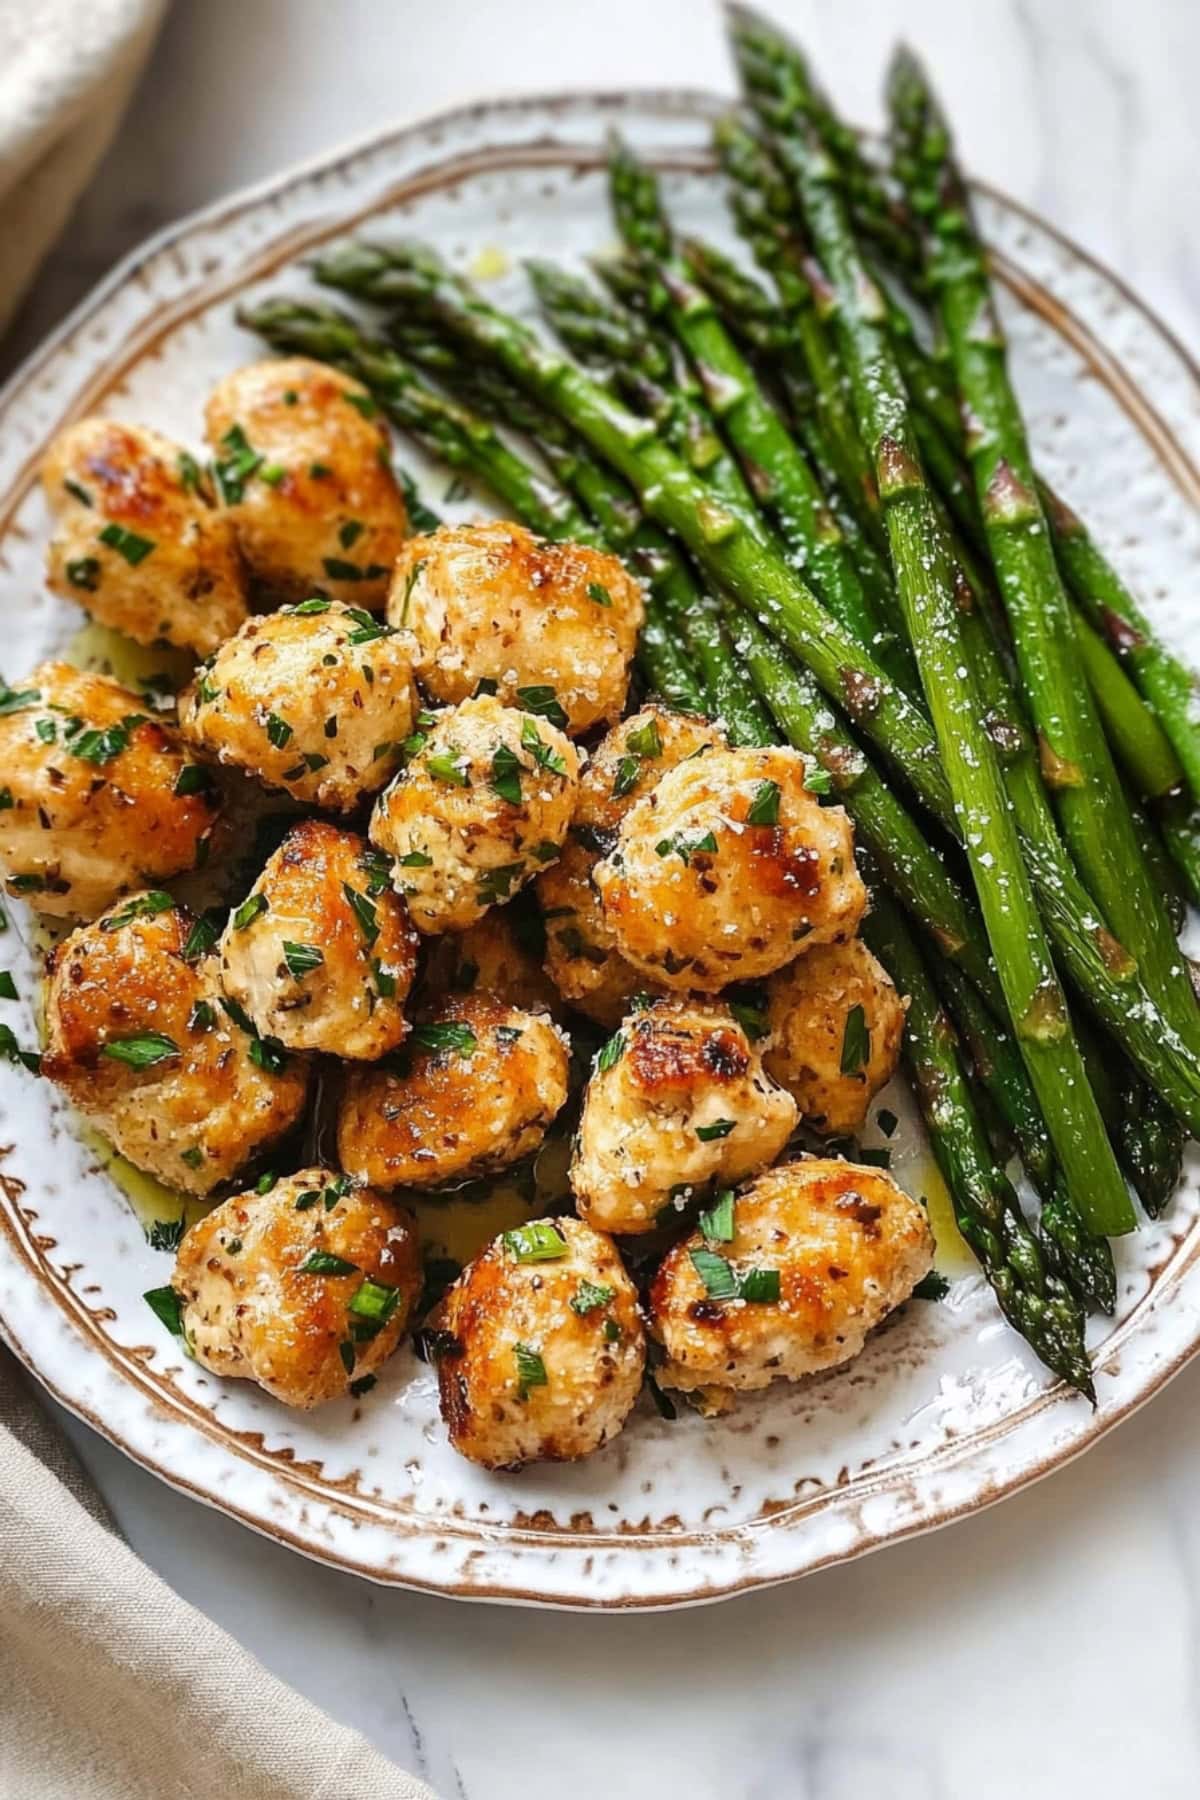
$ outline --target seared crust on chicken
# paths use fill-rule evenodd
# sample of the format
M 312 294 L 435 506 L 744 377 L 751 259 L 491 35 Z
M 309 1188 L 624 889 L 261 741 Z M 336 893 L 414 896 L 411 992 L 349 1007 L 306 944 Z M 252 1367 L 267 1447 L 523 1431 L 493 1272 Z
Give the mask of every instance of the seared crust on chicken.
M 206 655 L 237 628 L 246 615 L 245 577 L 230 523 L 214 510 L 199 466 L 181 447 L 151 430 L 103 418 L 87 418 L 63 429 L 53 442 L 41 469 L 46 496 L 57 520 L 47 552 L 47 582 L 51 590 L 79 604 L 97 620 L 143 644 L 167 643 Z
M 932 1265 L 933 1239 L 923 1208 L 879 1169 L 816 1159 L 789 1164 L 761 1174 L 735 1197 L 732 1240 L 707 1244 L 699 1231 L 667 1252 L 650 1290 L 650 1329 L 667 1354 L 657 1377 L 662 1385 L 691 1390 L 710 1386 L 751 1390 L 839 1365 L 859 1354 L 868 1333 L 908 1296 Z M 753 1294 L 777 1278 L 778 1298 L 713 1297 L 733 1282 Z
M 300 357 L 256 362 L 229 375 L 215 386 L 206 409 L 206 432 L 214 454 L 217 486 L 246 564 L 256 581 L 277 598 L 299 600 L 317 591 L 370 611 L 383 608 L 392 568 L 408 530 L 405 505 L 391 468 L 389 439 L 370 394 L 360 383 L 323 363 Z
M 609 1029 L 624 1016 L 634 995 L 655 986 L 620 955 L 590 876 L 602 855 L 613 847 L 622 818 L 673 767 L 711 746 L 725 747 L 724 733 L 707 720 L 651 703 L 612 728 L 597 747 L 583 773 L 571 830 L 559 861 L 537 878 L 536 890 L 546 923 L 546 970 L 566 1001 Z
M 566 716 L 565 729 L 574 736 L 621 713 L 644 606 L 641 588 L 616 557 L 578 544 L 547 542 L 514 523 L 487 522 L 475 525 L 443 526 L 427 537 L 410 539 L 398 559 L 388 601 L 391 623 L 413 631 L 419 644 L 418 674 L 425 688 L 439 700 L 453 704 L 475 694 L 481 681 L 494 682 L 501 701 L 520 706 L 529 689 L 548 689 Z
M 394 879 L 419 930 L 429 934 L 466 929 L 499 901 L 506 900 L 558 854 L 569 825 L 578 781 L 579 754 L 572 743 L 551 724 L 485 695 L 435 714 L 401 773 L 376 804 L 369 828 L 372 842 L 394 858 Z
M 884 968 L 857 937 L 844 944 L 816 946 L 770 978 L 767 984 L 769 1043 L 764 1059 L 768 1072 L 794 1096 L 806 1121 L 827 1135 L 855 1136 L 864 1125 L 870 1102 L 891 1077 L 897 1065 L 904 1024 L 904 1006 Z
M 794 1100 L 765 1074 L 760 1057 L 732 1013 L 719 1003 L 665 997 L 626 1019 L 619 1033 L 602 1051 L 588 1086 L 570 1176 L 580 1215 L 598 1229 L 625 1235 L 652 1230 L 675 1193 L 693 1192 L 713 1182 L 731 1184 L 769 1164 L 783 1149 L 799 1117 Z
M 375 1060 L 399 1046 L 408 1030 L 403 1006 L 415 975 L 417 940 L 404 904 L 372 866 L 366 840 L 324 821 L 306 820 L 293 828 L 267 863 L 245 902 L 233 911 L 220 944 L 222 989 L 244 1008 L 261 1034 L 275 1037 L 292 1051 L 318 1051 L 352 1060 Z
M 535 1460 L 566 1461 L 588 1455 L 616 1437 L 638 1397 L 644 1368 L 645 1346 L 635 1290 L 611 1241 L 573 1218 L 559 1218 L 503 1235 L 491 1243 L 451 1287 L 440 1309 L 435 1347 L 441 1406 L 452 1444 L 465 1457 L 490 1469 L 515 1469 Z M 525 1261 L 532 1233 L 538 1234 L 539 1260 Z
M 257 1153 L 285 1132 L 302 1113 L 307 1090 L 307 1066 L 293 1058 L 279 1064 L 270 1049 L 227 1014 L 221 1003 L 213 958 L 193 962 L 188 940 L 195 922 L 164 894 L 152 890 L 120 902 L 96 923 L 82 928 L 60 943 L 51 959 L 46 1011 L 47 1045 L 41 1069 L 131 1162 L 185 1193 L 204 1195 L 231 1178 Z
M 365 1068 L 349 1073 L 338 1119 L 338 1148 L 342 1166 L 357 1178 L 384 1188 L 433 1188 L 499 1172 L 537 1147 L 567 1098 L 569 1051 L 566 1039 L 545 1015 L 528 1013 L 483 996 L 468 995 L 456 1000 L 439 1017 L 418 1024 L 400 1057 L 401 1066 Z
M 386 1196 L 353 1185 L 333 1170 L 316 1167 L 279 1180 L 266 1194 L 253 1190 L 231 1197 L 188 1231 L 179 1249 L 171 1283 L 183 1303 L 181 1315 L 185 1339 L 197 1361 L 221 1377 L 251 1379 L 284 1404 L 307 1410 L 345 1393 L 381 1367 L 403 1338 L 422 1288 L 422 1264 L 413 1216 Z
M 180 700 L 180 724 L 186 736 L 209 755 L 252 774 L 267 787 L 284 791 L 302 803 L 333 811 L 349 811 L 388 783 L 401 763 L 403 743 L 412 730 L 416 705 L 409 638 L 393 633 L 359 609 L 312 597 L 296 606 L 251 619 L 204 664 Z
M 9 892 L 24 897 L 41 913 L 91 918 L 117 896 L 192 868 L 201 857 L 219 811 L 219 799 L 205 771 L 190 765 L 188 750 L 176 730 L 148 716 L 139 697 L 108 678 L 81 672 L 62 662 L 46 662 L 5 695 L 0 711 L 0 866 Z
M 767 975 L 812 945 L 851 937 L 866 906 L 866 891 L 855 867 L 851 826 L 842 808 L 821 806 L 805 786 L 805 759 L 789 748 L 716 750 L 674 768 L 624 817 L 614 850 L 597 865 L 594 875 L 608 925 L 623 956 L 651 980 L 672 988 L 716 992 L 733 982 Z

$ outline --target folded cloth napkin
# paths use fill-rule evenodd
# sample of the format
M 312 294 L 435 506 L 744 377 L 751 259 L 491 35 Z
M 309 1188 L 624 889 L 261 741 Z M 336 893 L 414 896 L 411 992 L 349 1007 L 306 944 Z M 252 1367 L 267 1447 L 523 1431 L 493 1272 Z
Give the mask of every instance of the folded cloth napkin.
M 8 1353 L 0 1345 L 0 1797 L 20 1800 L 274 1800 L 437 1800 L 429 1788 L 380 1757 L 360 1735 L 333 1722 L 271 1675 L 223 1631 L 173 1593 L 120 1539 L 95 1490 Z
M 55 239 L 110 141 L 155 37 L 165 0 L 6 0 L 0 0 L 0 332 L 5 327 L 43 257 Z

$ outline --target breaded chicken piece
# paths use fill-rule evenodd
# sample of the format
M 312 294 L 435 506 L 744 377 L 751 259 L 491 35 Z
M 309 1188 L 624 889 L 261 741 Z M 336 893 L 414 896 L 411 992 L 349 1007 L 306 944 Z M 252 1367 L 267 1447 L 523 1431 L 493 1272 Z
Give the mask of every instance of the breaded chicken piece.
M 122 901 L 94 924 L 81 928 L 61 943 L 52 955 L 46 1006 L 47 1047 L 41 1070 L 128 1160 L 182 1192 L 206 1196 L 292 1126 L 303 1111 L 308 1086 L 308 1066 L 254 1035 L 247 1018 L 230 1015 L 220 997 L 213 958 L 202 953 L 203 929 L 164 892 L 151 890 Z
M 221 805 L 210 772 L 195 764 L 178 732 L 147 714 L 138 696 L 106 677 L 82 672 L 62 662 L 45 662 L 21 683 L 0 695 L 0 865 L 8 891 L 28 899 L 39 912 L 59 916 L 92 918 L 117 896 L 188 870 L 202 860 Z
M 486 681 L 505 704 L 545 706 L 547 716 L 574 737 L 621 714 L 644 607 L 641 587 L 616 557 L 586 546 L 540 539 L 518 524 L 487 521 L 476 525 L 443 526 L 427 537 L 410 539 L 398 559 L 387 604 L 390 621 L 415 633 L 419 646 L 417 672 L 425 689 L 443 703 L 469 699 Z
M 230 1198 L 189 1229 L 179 1249 L 171 1284 L 182 1301 L 181 1318 L 185 1339 L 196 1360 L 219 1377 L 251 1379 L 285 1405 L 307 1410 L 366 1384 L 401 1342 L 422 1289 L 423 1277 L 417 1230 L 412 1215 L 387 1197 L 354 1185 L 331 1169 L 315 1167 L 278 1180 L 266 1193 L 254 1189 Z
M 600 1053 L 588 1086 L 571 1169 L 571 1182 L 581 1216 L 598 1229 L 623 1234 L 651 1231 L 676 1194 L 692 1193 L 712 1183 L 731 1184 L 766 1166 L 782 1152 L 797 1122 L 798 1110 L 790 1095 L 767 1076 L 758 1053 L 731 1012 L 719 1003 L 671 997 L 660 999 L 630 1016 Z
M 376 1060 L 399 1046 L 408 1030 L 403 1007 L 415 974 L 418 941 L 403 901 L 391 889 L 364 839 L 324 821 L 309 819 L 293 827 L 264 868 L 246 900 L 233 911 L 219 946 L 222 990 L 242 1006 L 262 1035 L 275 1037 L 291 1051 L 318 1051 L 350 1060 Z
M 247 612 L 245 576 L 232 528 L 212 505 L 208 485 L 196 461 L 178 445 L 150 429 L 103 418 L 87 418 L 65 428 L 54 439 L 41 470 L 46 497 L 55 515 L 55 528 L 47 550 L 47 585 L 56 593 L 79 604 L 98 621 L 145 645 L 164 643 L 207 655 L 238 628 Z
M 508 899 L 558 855 L 569 826 L 578 782 L 579 752 L 552 724 L 484 695 L 434 715 L 397 778 L 376 804 L 369 827 L 370 841 L 394 859 L 394 880 L 419 930 L 427 934 L 465 930 L 497 903 Z
M 442 1301 L 434 1343 L 442 1412 L 455 1450 L 489 1469 L 515 1469 L 535 1460 L 566 1461 L 589 1455 L 617 1436 L 637 1399 L 644 1369 L 645 1347 L 635 1290 L 610 1239 L 571 1217 L 533 1222 L 496 1238 L 462 1274 Z
M 877 1168 L 813 1159 L 788 1164 L 759 1175 L 735 1196 L 729 1235 L 708 1241 L 700 1229 L 670 1250 L 654 1278 L 650 1293 L 650 1329 L 667 1356 L 657 1375 L 661 1385 L 690 1390 L 709 1386 L 751 1390 L 840 1365 L 860 1353 L 868 1333 L 909 1295 L 932 1265 L 933 1239 L 923 1208 Z
M 886 971 L 859 938 L 843 944 L 816 946 L 770 977 L 767 984 L 769 1041 L 764 1060 L 768 1072 L 793 1095 L 806 1121 L 826 1135 L 854 1136 L 863 1128 L 870 1102 L 896 1071 L 904 1025 L 904 1006 Z
M 277 599 L 302 600 L 316 591 L 372 612 L 383 608 L 394 563 L 408 531 L 405 504 L 391 468 L 389 437 L 374 401 L 361 383 L 323 363 L 298 357 L 257 362 L 228 375 L 214 387 L 206 409 L 206 433 L 213 450 L 217 490 L 253 579 Z
M 493 908 L 479 921 L 462 932 L 448 933 L 424 941 L 425 958 L 417 1000 L 421 1011 L 434 1013 L 464 994 L 480 994 L 525 1011 L 554 1014 L 561 1009 L 560 995 L 542 967 L 543 931 L 533 896 L 527 891 L 509 905 Z
M 715 992 L 736 981 L 763 977 L 815 944 L 841 941 L 854 933 L 866 905 L 866 891 L 855 867 L 851 826 L 842 808 L 821 806 L 805 785 L 805 759 L 789 748 L 713 750 L 673 769 L 631 809 L 622 822 L 615 847 L 593 873 L 608 925 L 623 956 L 650 980 L 671 988 Z
M 417 700 L 412 675 L 412 642 L 361 610 L 312 596 L 295 606 L 251 619 L 201 667 L 195 680 L 180 698 L 180 725 L 186 737 L 207 755 L 256 777 L 263 785 L 323 810 L 346 812 L 385 786 L 402 764 L 404 743 L 414 728 Z
M 591 875 L 602 855 L 612 849 L 623 816 L 672 768 L 711 747 L 726 747 L 721 729 L 697 715 L 676 712 L 652 702 L 611 729 L 597 747 L 583 773 L 570 834 L 559 860 L 537 878 L 536 890 L 546 923 L 546 970 L 566 1001 L 598 1023 L 612 1029 L 624 1016 L 634 995 L 656 988 L 624 959 L 606 922 Z
M 435 1188 L 498 1172 L 537 1148 L 568 1097 L 569 1049 L 563 1033 L 543 1014 L 531 1014 L 480 995 L 468 995 L 452 1002 L 440 1016 L 417 1024 L 403 1052 L 388 1065 L 354 1070 L 348 1075 L 338 1120 L 338 1148 L 342 1166 L 357 1178 L 383 1188 Z

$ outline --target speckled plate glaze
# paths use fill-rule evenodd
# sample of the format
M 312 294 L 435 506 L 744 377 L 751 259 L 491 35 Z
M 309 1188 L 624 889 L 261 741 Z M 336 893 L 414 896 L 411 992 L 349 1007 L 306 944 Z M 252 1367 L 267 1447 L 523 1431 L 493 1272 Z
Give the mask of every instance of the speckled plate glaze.
M 446 1448 L 430 1373 L 405 1348 L 366 1399 L 294 1416 L 245 1383 L 221 1384 L 181 1356 L 140 1298 L 169 1274 L 53 1088 L 0 1067 L 0 1321 L 13 1348 L 56 1397 L 163 1479 L 305 1553 L 377 1580 L 458 1595 L 574 1607 L 651 1608 L 714 1599 L 841 1561 L 980 1509 L 1077 1455 L 1156 1391 L 1200 1346 L 1200 1231 L 1196 1159 L 1168 1219 L 1119 1245 L 1120 1311 L 1096 1330 L 1097 1411 L 1052 1382 L 1003 1325 L 980 1278 L 947 1246 L 941 1256 L 955 1280 L 944 1304 L 910 1303 L 842 1373 L 747 1399 L 731 1417 L 707 1423 L 684 1409 L 673 1425 L 642 1405 L 617 1443 L 584 1465 L 489 1478 Z M 225 202 L 159 237 L 116 272 L 25 367 L 0 400 L 0 569 L 3 575 L 4 667 L 13 678 L 72 639 L 80 616 L 44 592 L 39 575 L 47 524 L 34 473 L 45 445 L 63 422 L 96 408 L 128 415 L 197 444 L 203 396 L 215 377 L 261 352 L 233 321 L 235 298 L 305 281 L 294 265 L 316 244 L 358 227 L 426 236 L 520 311 L 529 306 L 518 264 L 528 254 L 575 258 L 611 241 L 602 167 L 604 132 L 615 123 L 659 166 L 680 223 L 730 241 L 706 149 L 707 125 L 722 103 L 709 95 L 650 93 L 484 104 L 389 134 Z M 1186 643 L 1200 543 L 1200 378 L 1182 350 L 1120 283 L 1044 225 L 996 194 L 981 194 L 984 225 L 999 254 L 1003 306 L 1040 459 L 1126 568 L 1169 636 Z M 30 1042 L 39 962 L 17 907 L 2 954 L 26 1000 L 14 1022 Z M 915 1128 L 905 1121 L 900 1176 L 927 1185 Z

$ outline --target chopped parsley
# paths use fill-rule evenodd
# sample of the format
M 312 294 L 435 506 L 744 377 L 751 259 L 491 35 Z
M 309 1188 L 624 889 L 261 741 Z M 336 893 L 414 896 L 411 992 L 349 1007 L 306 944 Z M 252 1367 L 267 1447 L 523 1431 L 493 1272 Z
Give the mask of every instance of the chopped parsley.
M 611 594 L 605 586 L 598 582 L 592 582 L 587 585 L 586 591 L 589 598 L 594 603 L 605 608 L 611 608 L 613 603 Z
M 379 935 L 380 930 L 375 903 L 370 897 L 351 887 L 349 883 L 343 883 L 343 893 L 368 947 L 373 946 Z
M 70 478 L 64 478 L 63 485 L 65 491 L 81 502 L 84 506 L 90 509 L 94 504 L 93 497 L 89 490 L 78 482 Z
M 176 903 L 172 895 L 162 890 L 151 890 L 134 898 L 100 921 L 100 929 L 105 932 L 117 931 L 140 917 L 149 917 L 174 908 Z
M 333 1276 L 340 1276 L 358 1272 L 358 1265 L 330 1252 L 314 1249 L 298 1267 L 297 1272 Z
M 198 960 L 211 949 L 217 940 L 219 929 L 217 922 L 206 915 L 196 919 L 190 929 L 182 950 L 182 957 L 185 962 L 192 963 Z
M 40 689 L 13 690 L 0 678 L 0 716 L 7 716 L 26 709 L 39 701 L 41 697 Z
M 65 571 L 68 582 L 83 591 L 94 592 L 100 587 L 101 564 L 98 558 L 90 556 L 67 561 Z
M 569 724 L 568 716 L 559 702 L 554 687 L 546 685 L 535 685 L 517 689 L 517 699 L 522 710 L 544 718 L 561 729 Z
M 696 1136 L 701 1142 L 706 1142 L 724 1139 L 730 1135 L 735 1128 L 735 1121 L 727 1118 L 719 1118 L 708 1125 L 696 1127 Z
M 502 1233 L 502 1242 L 515 1261 L 522 1264 L 529 1264 L 560 1260 L 569 1252 L 567 1242 L 554 1224 L 548 1220 L 537 1220 Z
M 711 1243 L 732 1241 L 734 1236 L 734 1193 L 731 1188 L 718 1193 L 711 1208 L 700 1215 L 699 1228 L 705 1239 Z
M 466 770 L 461 765 L 463 758 L 461 752 L 452 748 L 450 752 L 431 755 L 426 758 L 426 767 L 431 776 L 445 783 L 465 789 L 470 786 L 470 779 Z
M 522 747 L 531 753 L 537 765 L 560 775 L 566 775 L 566 764 L 563 757 L 544 742 L 537 727 L 532 718 L 525 718 L 522 723 L 521 738 Z
M 147 1242 L 150 1248 L 160 1251 L 173 1252 L 178 1249 L 187 1229 L 185 1218 L 181 1215 L 174 1219 L 158 1219 L 153 1221 L 146 1232 Z M 188 1156 L 185 1152 L 181 1159 L 188 1162 Z M 194 1168 L 197 1163 L 189 1163 Z M 204 1153 L 200 1152 L 201 1161 Z
M 774 826 L 778 823 L 781 789 L 778 783 L 772 780 L 765 780 L 759 784 L 747 814 L 747 823 L 756 826 Z
M 848 1012 L 844 1028 L 840 1060 L 840 1073 L 845 1074 L 853 1073 L 866 1065 L 871 1055 L 871 1040 L 864 1007 L 857 1003 Z
M 676 853 L 687 866 L 690 862 L 692 857 L 696 855 L 716 853 L 718 848 L 715 836 L 711 830 L 694 838 L 688 839 L 681 832 L 659 841 L 655 846 L 657 854 L 662 858 Z
M 522 1342 L 514 1344 L 514 1357 L 516 1365 L 518 1386 L 517 1390 L 519 1399 L 526 1400 L 532 1388 L 548 1385 L 548 1378 L 544 1362 L 541 1355 Z
M 129 714 L 119 723 L 103 729 L 95 728 L 80 731 L 73 735 L 69 744 L 70 753 L 83 761 L 99 766 L 111 761 L 129 747 L 130 733 L 147 720 L 143 714 Z
M 143 1297 L 163 1326 L 174 1336 L 183 1338 L 182 1307 L 182 1299 L 170 1285 L 144 1292 Z
M 276 713 L 272 711 L 268 715 L 265 728 L 270 742 L 277 748 L 285 748 L 293 734 L 293 727 Z
M 323 964 L 323 952 L 316 946 L 284 940 L 282 946 L 284 960 L 289 973 L 297 982 Z
M 605 1042 L 598 1054 L 596 1062 L 597 1073 L 605 1073 L 612 1069 L 620 1060 L 626 1048 L 626 1040 L 623 1032 L 619 1031 Z
M 419 1024 L 413 1028 L 412 1039 L 415 1044 L 435 1052 L 453 1052 L 464 1057 L 470 1057 L 477 1047 L 478 1039 L 470 1026 L 464 1023 L 449 1021 L 437 1023 Z
M 238 931 L 246 930 L 255 920 L 269 909 L 269 902 L 266 894 L 258 893 L 249 896 L 235 911 L 232 918 L 233 928 Z
M 594 1283 L 585 1278 L 581 1280 L 579 1287 L 569 1303 L 571 1310 L 583 1318 L 593 1311 L 606 1307 L 614 1297 L 615 1291 L 612 1287 Z
M 182 766 L 173 788 L 173 792 L 176 797 L 185 797 L 195 794 L 206 794 L 212 792 L 214 785 L 214 778 L 210 769 L 202 764 L 191 763 Z
M 131 566 L 137 566 L 151 554 L 156 546 L 154 541 L 143 537 L 115 523 L 109 523 L 99 534 L 99 541 L 114 550 Z
M 226 505 L 232 506 L 242 502 L 245 484 L 261 466 L 264 459 L 249 443 L 241 426 L 234 423 L 221 439 L 219 447 L 225 454 L 214 461 L 213 471 L 221 497 Z
M 640 757 L 654 759 L 661 758 L 663 747 L 656 719 L 652 718 L 628 734 L 625 741 L 627 750 Z
M 338 532 L 339 543 L 343 549 L 350 550 L 366 528 L 361 521 L 352 518 L 341 525 Z
M 517 807 L 522 803 L 521 777 L 523 766 L 513 750 L 507 744 L 499 744 L 492 757 L 492 773 L 490 785 L 498 797 Z
M 180 1049 L 171 1038 L 159 1032 L 146 1032 L 110 1040 L 102 1046 L 102 1054 L 137 1070 L 149 1068 L 164 1062 L 179 1059 Z
M 749 1303 L 773 1303 L 779 1300 L 781 1291 L 779 1270 L 752 1268 L 739 1275 L 725 1258 L 706 1248 L 691 1248 L 688 1255 L 710 1298 L 716 1300 L 740 1299 Z

